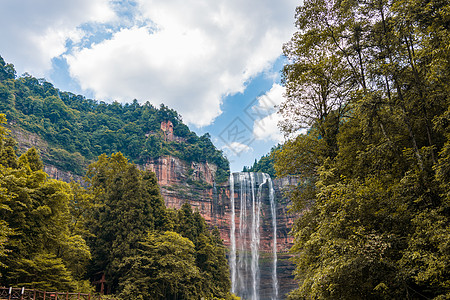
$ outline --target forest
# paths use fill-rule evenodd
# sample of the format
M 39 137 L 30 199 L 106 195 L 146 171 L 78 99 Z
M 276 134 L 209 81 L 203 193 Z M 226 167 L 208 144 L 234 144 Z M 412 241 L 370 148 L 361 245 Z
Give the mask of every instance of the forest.
M 278 177 L 294 176 L 300 182 L 286 192 L 297 218 L 292 228 L 294 243 L 290 253 L 296 266 L 294 274 L 298 287 L 289 294 L 289 299 L 450 299 L 450 2 L 443 0 L 304 0 L 295 13 L 296 32 L 282 49 L 287 61 L 282 71 L 282 82 L 286 89 L 285 100 L 278 109 L 282 119 L 279 126 L 288 139 L 243 171 L 265 172 Z M 162 155 L 173 155 L 188 161 L 207 161 L 218 165 L 217 181 L 227 181 L 229 162 L 213 145 L 208 135 L 199 137 L 188 129 L 176 112 L 165 106 L 156 109 L 150 103 L 108 104 L 58 90 L 50 83 L 27 74 L 17 77 L 14 67 L 0 58 L 0 113 L 0 166 L 0 281 L 1 285 L 88 292 L 96 289 L 90 284 L 105 276 L 108 294 L 124 299 L 232 299 L 226 252 L 217 230 L 209 231 L 203 218 L 186 204 L 179 210 L 165 208 L 154 173 L 141 170 L 135 165 Z M 24 153 L 17 153 L 16 141 L 8 135 L 7 126 L 17 126 L 42 137 L 52 148 L 43 156 L 33 147 Z M 84 177 L 87 187 L 51 179 L 43 170 L 43 162 L 61 166 Z M 173 123 L 177 141 L 165 141 L 159 123 L 169 120 Z
M 43 163 L 36 148 L 31 148 L 18 157 L 15 148 L 15 141 L 4 126 L 5 116 L 0 113 L 0 281 L 2 286 L 14 286 L 50 290 L 85 292 L 94 292 L 96 287 L 90 284 L 100 280 L 103 275 L 106 280 L 106 293 L 114 295 L 114 299 L 224 299 L 231 299 L 229 273 L 224 246 L 216 227 L 211 232 L 198 212 L 193 212 L 189 204 L 184 204 L 179 210 L 167 209 L 160 194 L 155 173 L 148 171 L 141 171 L 119 152 L 108 156 L 103 154 L 93 163 L 89 165 L 85 178 L 89 187 L 85 188 L 74 182 L 68 183 L 49 178 L 43 170 Z
M 16 126 L 39 136 L 49 144 L 49 152 L 42 155 L 44 162 L 83 177 L 89 164 L 103 153 L 110 154 L 120 152 L 134 163 L 142 164 L 151 159 L 166 155 L 171 155 L 189 162 L 209 162 L 215 164 L 218 168 L 216 180 L 221 183 L 229 177 L 229 163 L 220 150 L 213 145 L 208 134 L 199 137 L 186 126 L 177 112 L 162 104 L 158 109 L 148 102 L 140 105 L 136 99 L 132 103 L 122 104 L 116 101 L 109 103 L 88 99 L 83 96 L 61 91 L 44 79 L 38 79 L 26 73 L 17 78 L 14 66 L 6 62 L 0 56 L 0 111 L 6 114 L 9 126 Z M 170 141 L 165 139 L 161 127 L 162 121 L 170 121 L 173 125 L 173 132 L 177 139 Z
M 306 0 L 296 11 L 297 32 L 284 46 L 284 53 L 289 61 L 283 68 L 283 82 L 286 87 L 286 99 L 279 109 L 283 119 L 280 125 L 287 137 L 294 135 L 302 128 L 309 132 L 292 138 L 273 154 L 276 176 L 297 176 L 301 183 L 289 191 L 294 210 L 300 215 L 292 230 L 295 240 L 291 252 L 294 256 L 298 288 L 290 294 L 289 299 L 450 299 L 450 83 L 450 2 L 435 0 L 372 0 L 366 1 Z
M 263 156 L 259 159 L 255 159 L 253 165 L 249 166 L 244 166 L 242 171 L 245 172 L 261 172 L 269 174 L 272 178 L 276 178 L 276 172 L 274 166 L 274 155 L 281 150 L 282 146 L 283 145 L 279 144 L 276 146 L 272 147 L 271 151 L 267 154 Z

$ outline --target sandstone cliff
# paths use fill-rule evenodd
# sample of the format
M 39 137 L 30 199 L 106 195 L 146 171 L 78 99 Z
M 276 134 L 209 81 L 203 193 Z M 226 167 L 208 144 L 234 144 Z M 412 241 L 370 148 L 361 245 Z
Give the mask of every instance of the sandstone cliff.
M 167 206 L 173 208 L 179 208 L 186 202 L 190 203 L 194 210 L 198 210 L 210 226 L 217 226 L 226 245 L 229 245 L 231 210 L 229 182 L 216 183 L 216 165 L 206 162 L 193 162 L 189 163 L 173 156 L 161 156 L 148 162 L 140 167 L 155 172 L 158 179 L 162 195 Z M 66 170 L 60 166 L 55 165 L 52 155 L 52 151 L 47 142 L 37 135 L 19 127 L 10 122 L 7 127 L 11 130 L 11 134 L 18 143 L 19 154 L 32 147 L 39 149 L 45 165 L 43 170 L 52 178 L 68 182 L 72 180 L 82 182 L 82 176 Z M 278 226 L 277 230 L 278 252 L 285 252 L 292 246 L 292 238 L 289 233 L 294 217 L 288 213 L 289 201 L 282 196 L 282 190 L 287 186 L 295 183 L 291 178 L 273 179 L 277 202 L 277 212 Z M 270 222 L 270 204 L 266 201 L 262 204 L 261 251 L 270 252 L 272 231 Z M 173 126 L 171 122 L 161 122 L 161 129 L 166 140 L 173 141 L 181 139 L 173 134 Z
M 10 131 L 10 135 L 16 140 L 18 149 L 19 155 L 25 152 L 30 148 L 35 147 L 40 153 L 42 159 L 44 163 L 44 170 L 51 178 L 67 182 L 73 181 L 82 182 L 82 176 L 66 170 L 60 167 L 54 165 L 51 155 L 51 151 L 47 142 L 38 135 L 25 130 L 17 126 L 16 126 L 14 122 L 9 122 L 7 127 Z
M 229 182 L 219 183 L 215 183 L 215 176 L 216 166 L 208 163 L 188 163 L 172 156 L 164 156 L 150 161 L 143 167 L 156 173 L 160 185 L 161 193 L 167 206 L 173 208 L 179 208 L 186 202 L 190 203 L 194 210 L 198 210 L 210 226 L 217 226 L 226 245 L 230 245 L 231 212 L 230 191 Z M 282 194 L 283 189 L 288 185 L 295 184 L 295 180 L 291 178 L 273 180 L 276 195 L 277 207 L 277 227 L 278 252 L 286 252 L 291 247 L 293 239 L 289 233 L 293 223 L 294 216 L 288 212 L 290 202 Z M 261 250 L 268 252 L 272 251 L 272 229 L 270 213 L 270 204 L 267 199 L 262 202 L 261 237 Z M 239 196 L 235 195 L 235 199 Z

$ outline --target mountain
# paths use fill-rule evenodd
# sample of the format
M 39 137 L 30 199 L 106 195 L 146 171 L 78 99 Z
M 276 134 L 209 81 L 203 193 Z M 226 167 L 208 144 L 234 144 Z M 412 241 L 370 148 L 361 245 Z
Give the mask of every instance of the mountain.
M 142 165 L 159 157 L 169 155 L 190 163 L 208 163 L 216 166 L 215 181 L 222 182 L 228 178 L 229 163 L 221 151 L 213 145 L 208 134 L 199 137 L 186 126 L 177 112 L 164 105 L 157 108 L 148 102 L 141 104 L 136 100 L 129 104 L 121 104 L 116 101 L 109 103 L 88 99 L 83 96 L 59 90 L 44 79 L 38 79 L 26 73 L 17 78 L 14 66 L 6 63 L 0 56 L 0 111 L 6 114 L 8 122 L 7 126 L 19 140 L 19 153 L 33 145 L 40 149 L 43 160 L 50 172 L 56 175 L 77 177 L 85 174 L 87 166 L 103 153 L 109 154 L 117 152 L 121 152 L 134 163 Z
M 167 207 L 181 209 L 186 202 L 205 219 L 208 225 L 217 227 L 226 246 L 230 246 L 230 234 L 233 211 L 231 203 L 229 163 L 221 151 L 214 146 L 208 134 L 199 137 L 186 126 L 177 112 L 163 105 L 157 108 L 147 102 L 140 105 L 136 99 L 131 104 L 109 103 L 88 99 L 83 96 L 61 91 L 43 79 L 38 79 L 28 74 L 16 78 L 14 66 L 6 63 L 0 56 L 0 113 L 5 113 L 8 121 L 7 127 L 17 142 L 20 154 L 32 147 L 39 149 L 44 165 L 44 170 L 53 178 L 68 182 L 74 179 L 82 182 L 88 166 L 104 153 L 108 155 L 119 152 L 141 169 L 153 171 L 156 175 L 160 192 Z M 290 233 L 294 218 L 289 212 L 290 201 L 282 195 L 286 187 L 297 183 L 296 178 L 283 178 L 272 181 L 276 197 L 277 233 L 277 244 L 275 248 L 279 253 L 280 291 L 287 292 L 293 288 L 292 271 L 292 263 L 288 261 L 289 256 L 283 255 L 292 245 L 293 239 Z M 264 253 L 262 261 L 261 288 L 270 289 L 271 283 L 271 266 L 267 258 L 273 250 L 273 234 L 269 199 L 265 197 L 262 202 L 261 212 L 260 249 Z M 274 175 L 272 157 L 269 153 L 248 171 L 265 172 Z M 240 198 L 234 195 L 235 216 L 241 215 Z

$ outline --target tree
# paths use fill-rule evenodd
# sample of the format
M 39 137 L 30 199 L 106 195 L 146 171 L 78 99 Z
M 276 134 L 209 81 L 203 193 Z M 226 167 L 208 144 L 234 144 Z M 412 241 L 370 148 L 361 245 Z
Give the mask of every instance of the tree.
M 450 4 L 437 1 L 343 1 L 309 0 L 297 9 L 297 32 L 284 49 L 291 62 L 284 68 L 284 78 L 287 90 L 287 100 L 280 108 L 286 122 L 280 125 L 288 136 L 307 124 L 308 132 L 290 139 L 276 155 L 275 166 L 278 176 L 295 175 L 301 180 L 290 193 L 294 209 L 301 214 L 293 229 L 295 240 L 292 252 L 296 255 L 298 288 L 289 297 L 293 299 L 313 298 L 317 299 L 444 298 L 449 296 L 447 244 L 443 241 L 449 238 L 448 203 L 447 167 L 448 116 L 449 98 L 447 81 L 449 60 L 447 12 Z M 338 83 L 335 89 L 330 89 L 328 84 L 333 83 Z M 292 126 L 283 126 L 293 121 Z
M 166 224 L 164 204 L 157 185 L 155 174 L 138 170 L 136 166 L 129 163 L 120 152 L 111 156 L 101 155 L 96 163 L 90 165 L 86 179 L 90 186 L 91 193 L 93 194 L 95 206 L 92 212 L 89 227 L 94 236 L 87 239 L 92 250 L 93 259 L 90 271 L 91 277 L 100 272 L 104 272 L 112 292 L 116 292 L 119 288 L 119 281 L 121 276 L 123 260 L 136 254 L 139 244 L 145 236 L 148 230 L 158 229 Z
M 189 204 L 185 203 L 177 212 L 176 224 L 175 228 L 176 232 L 192 241 L 195 247 L 195 261 L 200 273 L 199 284 L 204 295 L 211 297 L 215 297 L 226 298 L 231 287 L 228 265 L 226 259 L 224 246 L 217 229 L 211 234 L 207 228 L 206 222 L 201 216 L 198 211 L 194 212 Z
M 83 272 L 77 272 L 75 262 L 79 263 L 86 262 L 90 257 L 90 253 L 83 238 L 79 236 L 71 235 L 69 228 L 69 222 L 70 218 L 68 206 L 71 191 L 69 185 L 63 182 L 55 180 L 49 180 L 46 173 L 42 169 L 43 164 L 36 149 L 32 148 L 20 156 L 13 164 L 13 156 L 9 155 L 0 165 L 0 187 L 2 191 L 0 198 L 2 207 L 0 211 L 1 247 L 2 284 L 40 287 L 44 288 L 85 291 L 89 289 L 82 277 Z M 2 126 L 0 132 L 6 132 Z M 6 160 L 8 167 L 3 165 Z M 10 154 L 14 153 L 10 148 Z
M 14 67 L 14 65 L 5 63 L 4 59 L 1 56 L 0 58 L 0 82 L 4 80 L 6 80 L 15 79 L 16 75 L 16 71 Z
M 202 292 L 198 283 L 200 279 L 200 274 L 195 262 L 195 251 L 194 244 L 188 239 L 183 237 L 177 233 L 168 231 L 162 234 L 149 233 L 141 244 L 143 249 L 141 250 L 139 255 L 131 258 L 126 262 L 128 266 L 128 279 L 123 282 L 123 290 L 121 296 L 126 298 L 139 299 L 197 299 L 201 298 Z

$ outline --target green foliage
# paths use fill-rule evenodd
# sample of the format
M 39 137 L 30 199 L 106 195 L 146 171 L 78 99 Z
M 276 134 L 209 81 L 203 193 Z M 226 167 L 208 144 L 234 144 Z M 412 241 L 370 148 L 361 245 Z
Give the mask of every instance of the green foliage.
M 121 272 L 120 265 L 124 258 L 135 255 L 138 244 L 145 236 L 147 231 L 155 228 L 155 219 L 164 217 L 164 203 L 159 193 L 154 173 L 139 171 L 135 165 L 129 164 L 127 160 L 120 152 L 109 157 L 101 155 L 96 163 L 90 165 L 86 179 L 89 184 L 96 206 L 92 208 L 89 228 L 93 236 L 88 238 L 88 243 L 92 250 L 93 261 L 91 275 L 101 272 L 105 272 L 113 292 L 117 290 Z
M 201 278 L 199 270 L 195 264 L 195 254 L 194 244 L 188 239 L 183 237 L 177 233 L 168 231 L 163 234 L 155 234 L 149 233 L 142 243 L 142 250 L 139 256 L 133 258 L 127 263 L 130 264 L 129 271 L 132 275 L 132 279 L 124 282 L 124 288 L 120 296 L 129 299 L 200 299 L 202 294 L 201 288 L 198 284 Z
M 51 290 L 72 291 L 76 289 L 76 285 L 74 283 L 70 272 L 68 271 L 61 258 L 57 258 L 55 254 L 47 254 L 41 253 L 30 259 L 20 259 L 13 267 L 9 274 L 11 280 L 16 286 L 40 289 L 45 291 Z
M 0 164 L 0 262 L 2 270 L 1 284 L 7 286 L 22 286 L 46 289 L 60 289 L 70 291 L 90 291 L 83 278 L 86 266 L 90 258 L 90 250 L 81 236 L 72 234 L 69 228 L 70 218 L 69 203 L 72 193 L 69 185 L 63 182 L 48 179 L 46 174 L 42 171 L 42 162 L 36 149 L 32 148 L 18 158 L 15 153 L 15 142 L 6 136 L 6 129 L 0 125 L 0 151 L 3 155 Z M 0 118 L 4 119 L 2 114 Z
M 77 193 L 77 199 L 81 200 L 73 209 L 78 211 L 77 218 L 86 224 L 90 231 L 87 240 L 92 252 L 92 260 L 89 272 L 91 278 L 95 278 L 98 273 L 104 273 L 110 290 L 126 299 L 200 299 L 199 295 L 204 296 L 226 297 L 230 288 L 229 273 L 223 245 L 219 238 L 208 231 L 205 221 L 198 212 L 194 213 L 189 205 L 185 203 L 179 211 L 166 209 L 159 190 L 155 174 L 148 171 L 140 171 L 119 152 L 110 156 L 101 155 L 96 163 L 90 165 L 86 178 L 90 185 L 89 193 Z M 88 216 L 84 219 L 83 212 L 88 212 Z M 92 198 L 93 204 L 88 203 Z
M 285 119 L 282 127 L 286 134 L 296 133 L 298 129 L 309 126 L 309 133 L 291 138 L 275 156 L 275 168 L 278 176 L 294 175 L 301 179 L 299 185 L 290 192 L 293 208 L 301 214 L 293 229 L 295 244 L 292 249 L 297 267 L 295 273 L 300 287 L 289 295 L 291 299 L 444 299 L 450 296 L 448 252 L 450 236 L 449 209 L 449 114 L 450 100 L 448 90 L 450 55 L 448 44 L 450 36 L 446 20 L 450 6 L 446 1 L 368 1 L 364 2 L 311 0 L 297 8 L 296 23 L 299 30 L 283 49 L 291 62 L 282 70 L 287 91 L 287 99 L 280 110 Z
M 278 146 L 272 147 L 271 152 L 266 155 L 261 157 L 257 162 L 256 158 L 254 164 L 250 167 L 248 167 L 244 166 L 243 171 L 244 172 L 261 172 L 269 174 L 272 178 L 274 178 L 276 172 L 274 166 L 274 154 L 281 149 L 281 145 L 276 145 Z
M 172 155 L 191 162 L 207 162 L 216 164 L 218 168 L 216 179 L 221 183 L 228 178 L 229 163 L 220 150 L 216 149 L 212 143 L 208 134 L 199 137 L 186 126 L 177 112 L 164 105 L 156 108 L 148 102 L 142 105 L 135 100 L 131 103 L 125 105 L 115 102 L 108 104 L 104 102 L 91 100 L 79 95 L 60 91 L 51 84 L 43 79 L 36 79 L 27 73 L 16 79 L 13 65 L 7 64 L 0 56 L 0 109 L 14 125 L 38 135 L 49 144 L 49 151 L 43 155 L 44 162 L 81 176 L 85 173 L 88 165 L 97 157 L 103 153 L 110 154 L 120 152 L 135 163 L 143 163 L 163 155 Z M 163 121 L 170 121 L 173 125 L 174 142 L 165 140 L 160 126 Z

